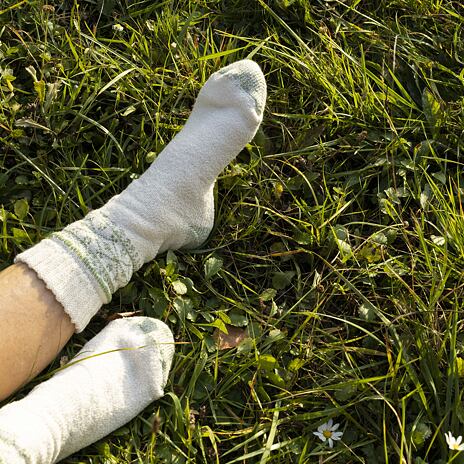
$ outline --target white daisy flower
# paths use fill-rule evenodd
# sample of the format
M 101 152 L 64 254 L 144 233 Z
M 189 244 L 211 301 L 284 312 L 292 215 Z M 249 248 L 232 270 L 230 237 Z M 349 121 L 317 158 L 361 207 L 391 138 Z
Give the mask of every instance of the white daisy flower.
M 462 442 L 462 436 L 459 436 L 456 438 L 452 435 L 450 431 L 447 433 L 445 433 L 445 438 L 450 450 L 464 451 L 464 443 L 460 443 Z
M 343 435 L 343 432 L 338 432 L 336 431 L 339 427 L 340 424 L 333 424 L 333 420 L 329 418 L 328 422 L 327 422 L 318 427 L 317 432 L 312 433 L 317 436 L 320 440 L 324 442 L 328 441 L 329 447 L 333 449 L 334 441 L 342 440 L 341 439 Z
M 114 24 L 112 27 L 112 28 L 115 32 L 119 33 L 123 31 L 124 31 L 124 27 L 120 24 Z

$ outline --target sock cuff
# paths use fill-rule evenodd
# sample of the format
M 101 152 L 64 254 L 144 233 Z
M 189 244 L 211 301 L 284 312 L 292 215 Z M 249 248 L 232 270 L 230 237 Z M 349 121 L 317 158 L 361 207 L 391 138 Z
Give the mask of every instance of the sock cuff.
M 16 256 L 15 263 L 19 262 L 23 263 L 36 272 L 38 276 L 61 304 L 75 326 L 77 333 L 81 332 L 101 306 L 109 301 L 105 293 L 88 271 L 85 265 L 70 252 L 63 243 L 55 239 L 44 239 L 35 246 Z
M 124 230 L 109 219 L 100 209 L 91 212 L 84 219 L 74 222 L 61 231 L 55 233 L 35 246 L 17 256 L 14 262 L 23 262 L 36 272 L 39 277 L 62 305 L 76 327 L 76 332 L 81 332 L 101 306 L 111 301 L 112 294 L 118 289 L 126 285 L 134 272 L 143 264 L 143 259 Z

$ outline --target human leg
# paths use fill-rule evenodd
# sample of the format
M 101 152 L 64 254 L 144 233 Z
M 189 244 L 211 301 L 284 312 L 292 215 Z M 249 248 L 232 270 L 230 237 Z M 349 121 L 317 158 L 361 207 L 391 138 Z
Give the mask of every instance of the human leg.
M 0 400 L 5 398 L 45 368 L 54 357 L 58 354 L 74 332 L 75 328 L 61 304 L 57 302 L 53 294 L 38 277 L 34 271 L 24 264 L 19 263 L 9 267 L 0 273 Z

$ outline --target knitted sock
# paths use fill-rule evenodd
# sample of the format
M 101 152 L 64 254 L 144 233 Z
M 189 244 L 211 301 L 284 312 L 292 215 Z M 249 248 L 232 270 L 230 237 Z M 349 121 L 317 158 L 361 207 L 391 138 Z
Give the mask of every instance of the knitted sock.
M 206 240 L 213 225 L 214 215 L 213 189 L 215 180 L 219 173 L 243 148 L 254 136 L 261 121 L 266 95 L 266 86 L 263 74 L 257 64 L 247 59 L 221 69 L 210 77 L 200 92 L 187 123 L 141 177 L 131 183 L 125 191 L 114 197 L 103 207 L 90 213 L 84 219 L 74 223 L 16 257 L 16 262 L 23 262 L 36 271 L 64 308 L 80 333 L 102 304 L 109 302 L 114 292 L 128 283 L 133 273 L 159 253 L 169 249 L 198 246 Z
M 23 399 L 9 404 L 0 409 L 0 464 L 50 464 L 58 461 L 102 438 L 131 420 L 153 401 L 161 397 L 166 383 L 174 351 L 173 337 L 168 327 L 161 321 L 146 317 L 135 317 L 113 321 L 87 344 L 71 362 L 50 379 L 37 386 Z

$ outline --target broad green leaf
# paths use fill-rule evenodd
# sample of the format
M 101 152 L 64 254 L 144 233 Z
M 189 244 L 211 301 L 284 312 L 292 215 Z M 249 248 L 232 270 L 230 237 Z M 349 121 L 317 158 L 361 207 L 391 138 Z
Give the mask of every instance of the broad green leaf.
M 382 232 L 377 232 L 372 235 L 371 235 L 370 239 L 375 243 L 381 245 L 385 245 L 388 243 L 388 239 L 386 235 Z
M 442 185 L 446 185 L 447 181 L 446 175 L 441 171 L 439 171 L 432 174 L 432 176 L 438 180 Z
M 4 68 L 0 67 L 0 73 L 1 81 L 5 82 L 10 92 L 14 92 L 14 87 L 12 83 L 16 78 L 13 74 L 13 70 L 10 68 Z
M 274 288 L 269 288 L 265 290 L 260 294 L 259 298 L 264 302 L 271 300 L 276 296 L 277 292 Z
M 220 331 L 227 334 L 228 332 L 228 330 L 226 325 L 220 318 L 216 318 L 212 323 L 208 324 L 206 324 L 207 326 L 214 327 L 218 328 Z
M 432 431 L 428 424 L 422 422 L 418 422 L 414 427 L 411 433 L 411 440 L 416 447 L 419 448 L 425 444 L 426 440 L 432 435 Z
M 349 231 L 345 226 L 337 225 L 332 228 L 333 238 L 339 249 L 342 259 L 345 260 L 352 256 L 352 248 L 348 241 L 349 239 Z
M 168 306 L 168 301 L 164 294 L 163 290 L 159 288 L 150 288 L 148 291 L 151 298 L 153 302 L 153 307 L 154 315 L 158 317 L 162 317 L 164 313 Z
M 284 272 L 277 272 L 273 274 L 272 281 L 273 288 L 277 290 L 280 290 L 284 289 L 290 285 L 292 280 L 296 274 L 294 271 L 288 271 Z
M 248 319 L 246 315 L 246 314 L 237 310 L 232 310 L 228 312 L 228 316 L 230 319 L 230 324 L 237 327 L 243 327 L 248 325 Z
M 293 238 L 298 244 L 303 245 L 311 245 L 314 241 L 314 237 L 310 234 L 306 232 L 301 231 L 297 231 L 294 235 Z
M 377 317 L 377 315 L 374 306 L 370 304 L 364 303 L 363 303 L 359 306 L 358 311 L 358 313 L 360 318 L 367 322 L 374 322 Z
M 167 277 L 171 277 L 171 278 L 176 275 L 177 267 L 176 263 L 175 263 L 171 261 L 171 262 L 168 263 L 164 269 L 165 274 Z
M 178 263 L 178 259 L 176 255 L 172 250 L 168 250 L 166 257 L 166 263 L 169 264 L 174 264 L 176 267 L 177 268 Z
M 391 228 L 384 230 L 384 233 L 387 239 L 387 244 L 390 245 L 396 240 L 398 234 L 396 229 L 392 228 Z
M 45 82 L 46 81 L 40 80 L 34 82 L 34 89 L 36 92 L 38 96 L 40 103 L 43 103 L 45 99 L 45 91 L 46 87 Z
M 374 263 L 382 260 L 381 246 L 374 243 L 367 243 L 361 247 L 356 254 L 357 259 L 365 260 L 369 263 Z
M 278 364 L 277 360 L 271 355 L 265 354 L 264 355 L 260 355 L 258 359 L 258 364 L 259 368 L 268 371 L 275 369 L 278 365 Z
M 298 372 L 299 369 L 304 366 L 306 362 L 304 359 L 299 358 L 295 358 L 288 364 L 287 369 L 291 372 Z
M 286 388 L 286 383 L 283 379 L 278 373 L 270 371 L 266 371 L 264 375 L 267 379 L 271 381 L 271 383 L 278 387 L 282 388 Z
M 204 266 L 204 270 L 206 279 L 210 279 L 219 272 L 223 265 L 223 260 L 219 258 L 213 256 L 209 258 L 205 262 Z
M 209 323 L 213 322 L 215 318 L 214 314 L 213 314 L 209 312 L 201 310 L 201 315 L 207 323 Z
M 352 383 L 340 389 L 336 390 L 334 394 L 337 400 L 342 402 L 346 402 L 347 401 L 353 397 L 357 390 L 356 384 Z
M 186 294 L 188 290 L 186 285 L 181 281 L 180 280 L 176 280 L 172 282 L 172 286 L 174 291 L 177 295 L 184 295 Z
M 428 206 L 431 196 L 431 188 L 429 184 L 426 184 L 423 191 L 421 192 L 420 197 L 420 204 L 422 209 L 427 210 Z
M 352 254 L 352 249 L 350 244 L 345 241 L 341 240 L 337 240 L 337 244 L 340 252 L 343 258 L 346 258 L 351 256 Z
M 251 322 L 248 326 L 248 332 L 252 338 L 259 339 L 261 338 L 263 331 L 259 323 L 255 322 Z
M 384 192 L 387 197 L 391 202 L 395 204 L 400 205 L 401 203 L 402 191 L 398 189 L 392 187 L 388 187 Z
M 349 236 L 349 233 L 347 228 L 341 225 L 337 225 L 333 227 L 333 232 L 335 237 L 340 240 L 343 241 L 344 241 L 348 240 Z
M 420 457 L 416 457 L 414 461 L 414 464 L 428 464 L 428 462 L 424 460 Z M 440 464 L 436 462 L 435 464 Z
M 15 178 L 15 183 L 19 185 L 27 185 L 29 184 L 29 180 L 26 176 L 22 175 L 20 175 Z
M 29 211 L 29 207 L 28 203 L 26 199 L 20 199 L 15 201 L 14 206 L 14 210 L 15 214 L 18 218 L 21 221 L 25 219 Z
M 217 315 L 224 323 L 229 324 L 231 323 L 231 320 L 228 314 L 227 314 L 223 311 L 219 311 L 218 310 Z
M 24 231 L 24 230 L 16 228 L 12 228 L 13 235 L 14 239 L 18 242 L 31 242 L 31 239 L 27 232 Z
M 197 313 L 194 307 L 192 300 L 187 297 L 179 296 L 174 299 L 173 304 L 174 308 L 176 312 L 183 321 L 187 319 L 193 322 L 197 319 Z
M 254 346 L 254 342 L 252 338 L 246 338 L 238 345 L 237 349 L 237 353 L 247 353 L 251 352 Z

